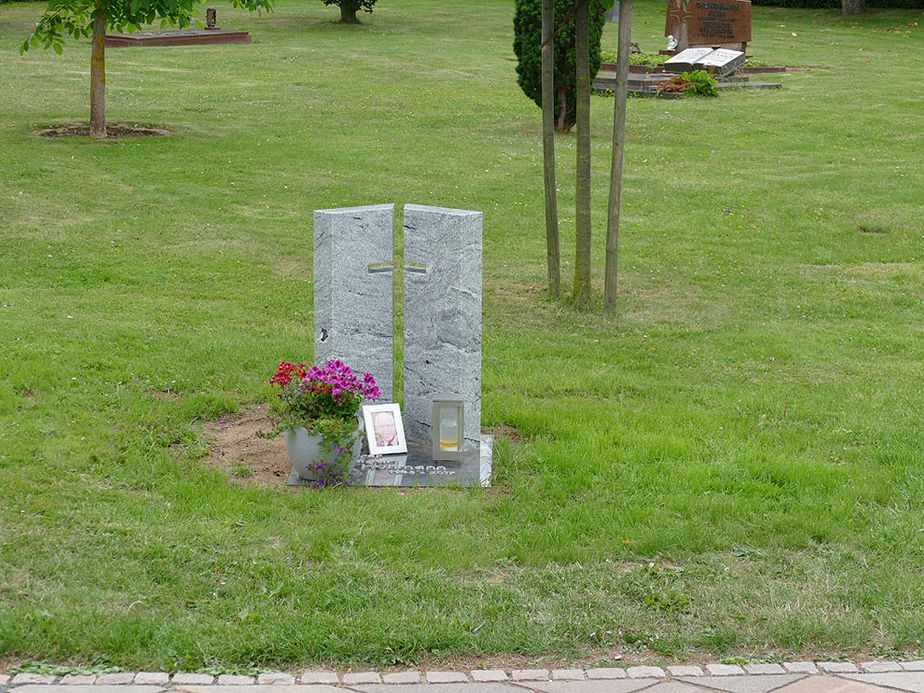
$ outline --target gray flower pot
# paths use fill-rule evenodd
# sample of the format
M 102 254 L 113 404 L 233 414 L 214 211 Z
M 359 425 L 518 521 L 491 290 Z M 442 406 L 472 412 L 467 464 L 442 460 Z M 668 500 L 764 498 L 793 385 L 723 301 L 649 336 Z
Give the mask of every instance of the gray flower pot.
M 315 481 L 320 479 L 319 475 L 311 469 L 311 465 L 323 461 L 328 465 L 335 464 L 338 454 L 336 447 L 324 457 L 322 453 L 322 445 L 323 437 L 319 435 L 310 435 L 304 427 L 289 429 L 284 432 L 284 438 L 287 452 L 293 468 L 301 479 L 308 481 Z M 359 457 L 361 446 L 361 438 L 358 430 L 354 437 L 350 459 L 354 460 Z

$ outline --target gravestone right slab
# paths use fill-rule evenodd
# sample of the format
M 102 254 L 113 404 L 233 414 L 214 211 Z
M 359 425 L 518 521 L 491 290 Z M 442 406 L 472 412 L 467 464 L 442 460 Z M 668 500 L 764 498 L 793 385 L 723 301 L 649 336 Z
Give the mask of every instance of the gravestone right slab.
M 464 437 L 466 450 L 478 450 L 481 443 L 481 340 L 483 216 L 482 212 L 407 204 L 404 209 L 405 271 L 404 322 L 404 422 L 408 441 L 422 445 L 430 443 L 434 396 L 456 396 L 464 400 Z

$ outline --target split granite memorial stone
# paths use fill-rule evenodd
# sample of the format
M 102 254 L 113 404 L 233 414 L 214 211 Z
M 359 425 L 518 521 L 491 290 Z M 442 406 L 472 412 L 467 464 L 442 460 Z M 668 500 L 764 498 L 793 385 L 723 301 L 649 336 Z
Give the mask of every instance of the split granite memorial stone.
M 349 485 L 388 486 L 490 486 L 493 437 L 481 435 L 481 340 L 483 216 L 481 212 L 407 204 L 404 210 L 404 417 L 408 453 L 377 456 L 364 455 L 353 461 L 349 474 Z M 393 204 L 314 211 L 314 264 L 315 362 L 339 359 L 374 376 L 386 402 L 394 397 L 394 326 Z M 463 402 L 463 445 L 456 461 L 434 460 L 433 439 L 434 402 L 447 397 Z M 289 485 L 301 484 L 295 472 L 289 479 Z

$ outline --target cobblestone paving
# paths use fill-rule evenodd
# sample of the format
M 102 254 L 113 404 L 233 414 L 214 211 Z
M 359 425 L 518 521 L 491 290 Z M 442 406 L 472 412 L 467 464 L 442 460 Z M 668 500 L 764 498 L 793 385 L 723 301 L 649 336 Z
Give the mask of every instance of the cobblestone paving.
M 924 661 L 903 662 L 878 660 L 867 662 L 794 662 L 735 665 L 715 663 L 701 667 L 688 665 L 594 668 L 445 671 L 310 671 L 290 673 L 263 673 L 259 677 L 224 674 L 217 677 L 204 673 L 124 672 L 97 675 L 71 674 L 61 677 L 30 673 L 0 674 L 0 693 L 334 693 L 346 691 L 365 693 L 632 693 L 771 693 L 882 693 L 900 691 L 924 693 Z

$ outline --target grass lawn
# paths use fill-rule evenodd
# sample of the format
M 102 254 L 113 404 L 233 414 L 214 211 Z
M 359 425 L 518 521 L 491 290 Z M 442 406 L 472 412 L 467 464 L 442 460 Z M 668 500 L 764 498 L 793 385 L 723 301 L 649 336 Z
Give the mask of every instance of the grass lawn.
M 29 2 L 0 5 L 0 587 L 0 656 L 159 669 L 383 665 L 507 655 L 583 662 L 860 655 L 920 656 L 924 648 L 924 194 L 924 111 L 919 93 L 924 57 L 924 12 L 879 10 L 849 21 L 830 11 L 754 8 L 752 53 L 764 63 L 812 68 L 779 76 L 783 90 L 724 92 L 718 99 L 630 100 L 618 311 L 577 311 L 546 298 L 540 112 L 515 85 L 511 1 L 383 0 L 359 27 L 343 27 L 319 0 L 286 0 L 263 18 L 219 7 L 219 26 L 251 30 L 253 45 L 108 50 L 108 119 L 170 128 L 171 137 L 105 141 L 34 136 L 35 128 L 88 118 L 89 43 L 70 43 L 63 54 L 16 51 L 43 7 Z M 201 424 L 267 399 L 266 381 L 280 360 L 312 359 L 312 213 L 313 209 L 385 202 L 431 204 L 480 210 L 485 213 L 483 425 L 515 427 L 520 440 L 499 439 L 492 490 L 430 491 L 241 489 L 206 464 Z M 593 98 L 594 284 L 601 291 L 613 101 Z M 565 285 L 572 275 L 574 137 L 558 138 Z M 663 47 L 664 0 L 637 0 L 634 37 L 648 53 Z M 603 48 L 616 49 L 616 25 L 608 25 Z

